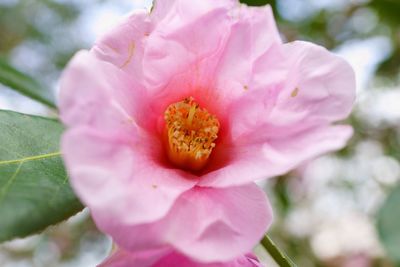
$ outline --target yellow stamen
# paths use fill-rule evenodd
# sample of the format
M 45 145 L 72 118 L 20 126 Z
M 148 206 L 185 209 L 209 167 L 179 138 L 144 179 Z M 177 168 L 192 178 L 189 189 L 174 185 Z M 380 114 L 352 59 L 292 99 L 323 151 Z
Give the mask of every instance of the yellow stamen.
M 197 107 L 196 105 L 192 105 L 190 108 L 188 118 L 188 122 L 189 126 L 192 126 L 193 119 L 196 111 Z
M 192 97 L 190 97 L 178 102 L 170 105 L 165 112 L 164 116 L 166 123 L 166 138 L 167 142 L 166 147 L 169 159 L 172 163 L 181 168 L 193 171 L 200 171 L 207 163 L 215 144 L 220 125 L 218 119 L 196 103 Z

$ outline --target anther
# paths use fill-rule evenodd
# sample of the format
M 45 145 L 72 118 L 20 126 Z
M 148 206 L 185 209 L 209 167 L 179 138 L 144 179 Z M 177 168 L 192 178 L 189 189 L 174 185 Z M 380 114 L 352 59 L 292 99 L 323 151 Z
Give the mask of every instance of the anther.
M 207 163 L 212 151 L 216 147 L 215 140 L 217 139 L 220 125 L 218 119 L 196 103 L 192 97 L 190 97 L 178 102 L 170 105 L 165 112 L 164 116 L 166 124 L 166 147 L 169 160 L 175 165 L 186 170 L 197 171 L 205 167 Z

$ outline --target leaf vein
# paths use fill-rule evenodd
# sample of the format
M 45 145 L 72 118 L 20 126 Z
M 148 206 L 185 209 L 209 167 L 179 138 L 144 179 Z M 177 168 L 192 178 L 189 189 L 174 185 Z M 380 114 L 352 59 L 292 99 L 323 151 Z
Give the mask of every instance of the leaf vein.
M 17 168 L 11 177 L 7 182 L 3 188 L 1 189 L 0 194 L 0 206 L 4 198 L 7 193 L 9 188 L 12 184 L 16 178 L 19 173 L 24 162 L 20 162 Z
M 38 160 L 48 158 L 59 156 L 61 155 L 61 152 L 59 151 L 57 152 L 51 153 L 39 155 L 27 157 L 19 159 L 10 160 L 0 161 L 0 165 L 12 164 L 17 163 L 22 163 L 30 161 Z
M 68 177 L 66 174 L 63 180 L 59 185 L 56 190 L 53 194 L 53 195 L 49 201 L 49 206 L 53 207 L 54 205 L 54 200 L 58 195 L 63 186 L 67 183 Z

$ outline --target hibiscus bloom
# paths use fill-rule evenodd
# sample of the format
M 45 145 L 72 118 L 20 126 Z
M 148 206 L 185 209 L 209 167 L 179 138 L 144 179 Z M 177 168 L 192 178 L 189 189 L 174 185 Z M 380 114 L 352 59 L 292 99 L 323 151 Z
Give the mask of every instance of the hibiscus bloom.
M 186 257 L 183 255 L 176 252 L 169 253 L 149 252 L 149 251 L 133 254 L 123 250 L 118 250 L 98 267 L 130 267 L 134 266 L 147 267 L 218 267 L 263 267 L 254 254 L 250 253 L 239 257 L 231 261 L 222 263 L 202 263 L 196 262 L 191 259 Z
M 110 235 L 121 248 L 132 253 L 151 249 L 175 251 L 196 261 L 207 262 L 230 261 L 249 251 L 261 238 L 272 221 L 271 209 L 263 192 L 252 182 L 256 180 L 283 174 L 307 160 L 326 152 L 342 148 L 353 132 L 349 126 L 332 124 L 347 117 L 354 101 L 355 85 L 353 70 L 344 60 L 321 47 L 306 42 L 282 43 L 270 7 L 247 7 L 234 0 L 158 0 L 152 12 L 138 11 L 128 16 L 120 25 L 100 39 L 90 51 L 81 51 L 72 59 L 62 77 L 60 104 L 61 118 L 68 128 L 62 139 L 62 150 L 73 188 L 84 203 L 88 206 L 99 229 Z

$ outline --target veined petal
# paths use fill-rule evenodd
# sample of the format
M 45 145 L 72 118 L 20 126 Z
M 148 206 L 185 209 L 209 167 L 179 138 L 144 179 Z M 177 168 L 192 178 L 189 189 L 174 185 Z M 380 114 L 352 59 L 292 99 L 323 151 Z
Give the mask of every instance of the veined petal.
M 283 174 L 296 167 L 300 164 L 321 154 L 342 148 L 353 132 L 350 127 L 342 126 L 330 126 L 330 124 L 347 116 L 351 110 L 355 95 L 355 84 L 354 73 L 347 62 L 323 48 L 306 42 L 297 42 L 287 45 L 282 49 L 278 49 L 276 55 L 266 54 L 272 63 L 276 60 L 275 70 L 271 71 L 270 64 L 266 65 L 259 61 L 256 69 L 259 74 L 263 69 L 267 77 L 270 73 L 274 78 L 266 78 L 265 86 L 249 92 L 233 102 L 228 110 L 230 116 L 228 125 L 230 134 L 218 149 L 224 153 L 218 158 L 227 158 L 224 164 L 209 167 L 199 184 L 203 186 L 216 186 L 221 187 L 241 184 L 258 179 L 270 177 Z M 238 177 L 232 180 L 232 176 Z
M 173 207 L 165 217 L 155 223 L 138 225 L 122 225 L 109 217 L 109 223 L 100 226 L 103 231 L 108 232 L 112 231 L 112 235 L 116 244 L 129 251 L 144 251 L 150 247 L 157 248 L 166 248 L 171 247 L 196 261 L 207 263 L 230 261 L 252 249 L 255 244 L 261 239 L 272 220 L 272 211 L 264 192 L 254 184 L 220 189 L 197 187 L 184 193 L 175 203 Z
M 195 180 L 185 172 L 164 167 L 159 161 L 158 154 L 162 148 L 157 140 L 143 132 L 137 132 L 128 136 L 125 132 L 112 135 L 99 132 L 87 126 L 68 130 L 63 136 L 62 145 L 63 156 L 75 190 L 85 204 L 91 208 L 97 222 L 101 223 L 102 217 L 109 217 L 126 224 L 139 224 L 155 221 L 165 216 L 181 194 L 194 186 Z
M 146 39 L 151 33 L 154 27 L 147 10 L 136 10 L 121 21 L 122 22 L 99 39 L 91 50 L 92 53 L 98 57 L 98 58 L 113 64 L 118 68 L 125 71 L 128 75 L 137 81 L 142 83 L 143 72 L 142 65 L 142 61 Z
M 130 253 L 119 248 L 114 254 L 98 267 L 262 267 L 255 255 L 249 253 L 239 257 L 231 261 L 227 262 L 203 263 L 196 262 L 174 251 L 167 253 L 163 251 L 159 252 L 155 252 L 151 251 L 143 253 Z
M 157 262 L 153 267 L 166 267 L 170 266 L 171 267 L 175 266 L 184 267 L 262 267 L 255 256 L 251 254 L 244 255 L 237 258 L 231 261 L 223 262 L 208 263 L 204 263 L 196 262 L 188 258 L 181 254 L 175 252 L 165 257 Z
M 257 60 L 267 53 L 269 58 L 273 57 L 281 42 L 280 36 L 277 29 L 272 12 L 271 7 L 267 5 L 263 7 L 250 7 L 243 5 L 234 11 L 232 17 L 233 21 L 230 34 L 225 47 L 221 54 L 221 58 L 215 75 L 217 80 L 216 85 L 218 91 L 222 98 L 234 100 L 239 96 L 243 96 L 249 91 L 255 90 L 260 88 L 260 84 L 257 84 L 255 80 L 257 72 L 256 65 Z M 263 76 L 268 78 L 275 66 L 271 65 L 263 71 Z M 264 88 L 269 85 L 264 83 Z
M 225 152 L 231 155 L 230 163 L 223 167 L 205 174 L 199 182 L 200 186 L 221 187 L 226 187 L 243 184 L 247 182 L 268 178 L 284 174 L 303 163 L 325 153 L 337 150 L 343 148 L 353 133 L 352 128 L 348 126 L 324 126 L 319 128 L 307 129 L 300 133 L 294 135 L 281 138 L 271 139 L 263 139 L 263 137 L 253 136 L 253 143 L 249 143 L 230 147 L 225 147 Z M 247 140 L 251 142 L 252 138 Z
M 117 250 L 102 263 L 97 267 L 153 267 L 159 260 L 169 256 L 172 253 L 170 249 L 151 250 L 142 252 L 131 253 L 122 249 L 118 248 Z
M 282 51 L 287 55 L 288 73 L 287 80 L 277 102 L 276 107 L 270 117 L 270 123 L 274 123 L 278 126 L 283 125 L 292 125 L 297 122 L 303 123 L 328 123 L 344 119 L 350 114 L 355 98 L 355 75 L 353 69 L 345 60 L 322 47 L 311 43 L 298 41 L 291 43 L 285 44 Z
M 209 70 L 205 69 L 208 65 L 204 66 L 204 60 L 216 54 L 225 45 L 225 41 L 230 31 L 231 18 L 230 11 L 237 1 L 227 0 L 210 0 L 198 1 L 195 6 L 189 1 L 178 0 L 165 3 L 162 1 L 156 2 L 152 17 L 157 21 L 157 25 L 147 41 L 143 62 L 144 75 L 147 82 L 146 84 L 149 90 L 161 90 L 177 75 L 188 70 L 192 70 L 198 74 L 192 75 L 192 84 L 198 87 L 203 87 L 210 77 L 207 77 Z M 188 88 L 174 88 L 174 90 L 185 90 Z
M 178 240 L 174 241 L 174 235 L 169 237 L 178 250 L 196 260 L 202 262 L 225 261 L 234 259 L 238 255 L 243 254 L 251 250 L 256 243 L 260 240 L 272 221 L 272 211 L 264 192 L 254 184 L 238 187 L 227 188 L 222 190 L 207 188 L 198 188 L 183 195 L 175 210 L 170 214 L 182 221 L 191 216 L 194 220 L 189 220 L 182 228 L 175 225 L 171 225 L 172 234 L 178 234 Z M 185 240 L 185 238 L 191 234 L 191 239 Z
M 61 120 L 69 127 L 90 126 L 102 131 L 118 131 L 127 132 L 134 131 L 137 121 L 135 121 L 136 114 L 146 109 L 146 100 L 143 88 L 128 77 L 125 73 L 109 63 L 99 60 L 87 51 L 81 51 L 74 56 L 63 75 L 60 84 L 60 99 L 59 103 Z

